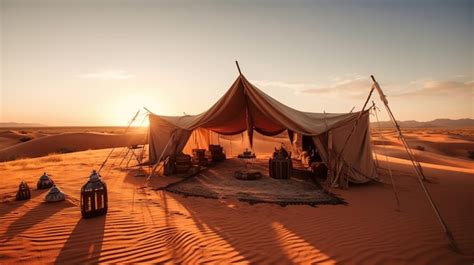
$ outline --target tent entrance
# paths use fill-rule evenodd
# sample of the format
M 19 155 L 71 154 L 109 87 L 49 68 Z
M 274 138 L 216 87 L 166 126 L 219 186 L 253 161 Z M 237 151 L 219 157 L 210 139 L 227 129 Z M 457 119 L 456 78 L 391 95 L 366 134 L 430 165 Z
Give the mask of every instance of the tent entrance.
M 255 152 L 257 156 L 264 157 L 271 156 L 275 149 L 276 148 L 280 148 L 282 144 L 286 147 L 288 151 L 296 155 L 292 147 L 292 144 L 286 131 L 274 136 L 266 136 L 255 131 L 253 137 L 253 146 L 251 149 L 246 130 L 238 134 L 228 135 L 219 134 L 203 128 L 198 128 L 192 132 L 183 150 L 183 153 L 188 154 L 192 154 L 192 149 L 198 148 L 201 149 L 208 149 L 210 145 L 219 145 L 223 147 L 225 153 L 228 158 L 236 157 L 247 149 Z

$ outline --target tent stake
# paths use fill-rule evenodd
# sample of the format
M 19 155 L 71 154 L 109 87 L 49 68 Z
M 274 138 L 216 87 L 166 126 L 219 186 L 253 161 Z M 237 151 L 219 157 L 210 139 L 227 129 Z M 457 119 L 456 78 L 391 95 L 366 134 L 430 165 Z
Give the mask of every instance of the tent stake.
M 456 242 L 452 234 L 447 225 L 443 219 L 439 211 L 423 181 L 424 177 L 423 173 L 419 164 L 414 164 L 414 158 L 410 152 L 408 152 L 409 148 L 405 140 L 400 128 L 389 107 L 386 97 L 383 92 L 378 83 L 375 79 L 373 75 L 371 75 L 372 80 L 374 85 L 373 85 L 377 90 L 379 94 L 381 100 L 384 104 L 389 115 L 396 128 L 403 143 L 411 159 L 416 172 L 417 178 L 424 192 L 426 197 L 430 204 L 437 217 L 439 222 L 442 227 L 449 242 L 454 251 L 460 252 Z

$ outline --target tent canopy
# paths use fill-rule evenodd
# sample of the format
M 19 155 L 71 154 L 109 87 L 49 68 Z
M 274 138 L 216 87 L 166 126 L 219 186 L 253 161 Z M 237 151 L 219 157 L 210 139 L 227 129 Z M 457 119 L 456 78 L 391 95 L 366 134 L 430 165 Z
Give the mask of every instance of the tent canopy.
M 197 115 L 175 116 L 166 116 L 150 114 L 149 140 L 150 148 L 150 162 L 156 163 L 168 156 L 177 154 L 183 150 L 192 132 L 198 129 L 225 135 L 233 135 L 247 131 L 251 146 L 254 130 L 266 136 L 273 136 L 288 130 L 289 134 L 293 134 L 311 136 L 323 160 L 331 171 L 334 166 L 334 159 L 342 148 L 346 139 L 359 116 L 359 112 L 339 114 L 302 112 L 289 107 L 272 98 L 254 86 L 241 74 L 237 78 L 228 91 L 207 111 Z M 342 157 L 344 164 L 343 174 L 352 182 L 363 183 L 376 177 L 375 168 L 370 144 L 369 125 L 369 115 L 367 110 L 362 115 Z

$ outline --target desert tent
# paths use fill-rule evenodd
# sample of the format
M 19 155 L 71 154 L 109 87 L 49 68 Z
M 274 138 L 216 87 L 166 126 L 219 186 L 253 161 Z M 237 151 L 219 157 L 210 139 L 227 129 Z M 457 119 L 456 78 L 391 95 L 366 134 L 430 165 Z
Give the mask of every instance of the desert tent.
M 346 187 L 347 182 L 358 183 L 365 183 L 377 178 L 376 168 L 373 159 L 370 141 L 369 120 L 369 111 L 339 114 L 327 113 L 314 113 L 298 111 L 283 104 L 266 94 L 249 82 L 244 75 L 240 74 L 226 93 L 208 110 L 198 115 L 172 116 L 166 116 L 153 114 L 149 114 L 149 154 L 150 162 L 154 164 L 158 163 L 167 157 L 175 155 L 183 150 L 192 134 L 205 135 L 211 132 L 224 135 L 233 135 L 247 132 L 250 144 L 252 144 L 254 131 L 267 136 L 274 136 L 287 130 L 291 140 L 294 135 L 311 137 L 323 160 L 331 173 L 337 169 L 341 172 L 337 183 Z M 207 146 L 209 138 L 205 136 L 193 138 L 198 140 L 200 146 Z M 344 152 L 340 153 L 346 144 Z M 339 166 L 336 161 L 341 161 Z

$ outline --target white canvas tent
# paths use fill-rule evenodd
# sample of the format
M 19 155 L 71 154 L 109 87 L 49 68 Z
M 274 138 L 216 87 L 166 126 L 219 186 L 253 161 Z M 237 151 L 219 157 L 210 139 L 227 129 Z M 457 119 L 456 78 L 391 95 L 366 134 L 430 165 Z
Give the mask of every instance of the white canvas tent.
M 209 143 L 207 135 L 211 132 L 224 135 L 232 135 L 247 132 L 250 144 L 252 144 L 254 131 L 267 136 L 273 136 L 287 131 L 291 139 L 295 134 L 300 137 L 303 135 L 312 137 L 313 141 L 330 172 L 336 172 L 336 159 L 342 163 L 342 168 L 338 181 L 340 185 L 347 185 L 347 182 L 358 183 L 364 183 L 377 178 L 376 170 L 371 150 L 369 124 L 369 111 L 338 114 L 328 113 L 314 113 L 298 111 L 283 104 L 261 91 L 240 74 L 226 93 L 208 110 L 198 115 L 175 116 L 149 115 L 149 152 L 150 162 L 155 164 L 171 155 L 175 155 L 183 150 L 192 134 L 194 139 L 198 139 L 198 146 L 206 147 Z M 353 132 L 342 155 L 340 153 L 354 127 Z
M 226 93 L 208 110 L 198 115 L 172 116 L 166 116 L 149 113 L 149 153 L 150 163 L 157 165 L 167 157 L 178 154 L 190 143 L 189 138 L 194 134 L 194 143 L 201 147 L 206 147 L 210 142 L 210 132 L 225 135 L 232 135 L 247 132 L 249 142 L 252 146 L 254 131 L 267 136 L 273 136 L 286 131 L 292 143 L 304 136 L 310 137 L 328 168 L 328 182 L 345 188 L 350 183 L 365 183 L 378 178 L 371 148 L 369 124 L 369 110 L 364 110 L 373 92 L 377 91 L 409 156 L 420 184 L 448 240 L 455 251 L 459 251 L 457 244 L 424 183 L 425 178 L 421 166 L 416 160 L 404 137 L 400 127 L 388 105 L 387 98 L 372 75 L 373 84 L 361 112 L 337 114 L 304 112 L 296 110 L 279 102 L 260 90 L 248 81 L 238 69 L 240 74 Z M 393 179 L 390 173 L 393 185 Z

